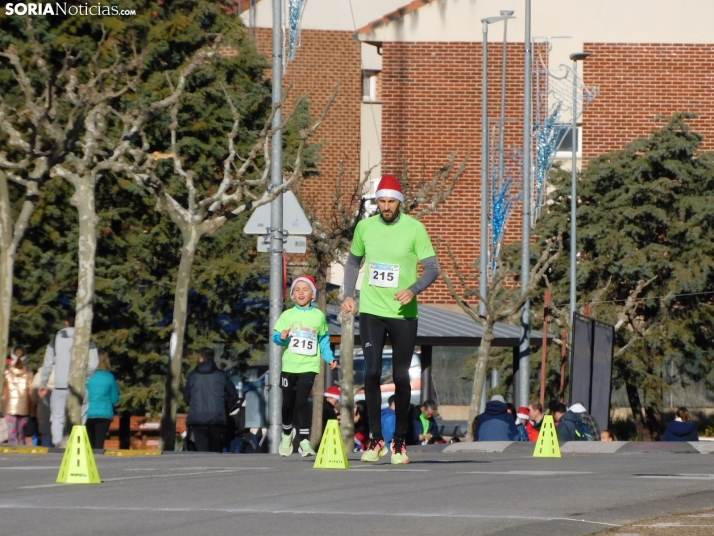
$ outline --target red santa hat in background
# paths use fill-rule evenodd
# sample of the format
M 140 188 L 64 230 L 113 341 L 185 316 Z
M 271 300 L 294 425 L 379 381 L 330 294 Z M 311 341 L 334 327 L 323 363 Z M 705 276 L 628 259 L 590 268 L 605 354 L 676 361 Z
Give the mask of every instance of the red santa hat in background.
M 387 197 L 394 198 L 402 202 L 404 201 L 404 196 L 399 182 L 397 178 L 391 175 L 383 175 L 379 183 L 375 194 L 375 198 Z
M 331 398 L 339 400 L 341 396 L 341 389 L 337 386 L 332 385 L 334 386 L 329 387 L 324 393 L 324 397 Z
M 314 277 L 307 275 L 302 275 L 295 278 L 292 282 L 290 291 L 291 297 L 297 282 L 304 282 L 309 285 L 313 292 L 313 298 L 316 298 L 317 294 L 316 283 Z

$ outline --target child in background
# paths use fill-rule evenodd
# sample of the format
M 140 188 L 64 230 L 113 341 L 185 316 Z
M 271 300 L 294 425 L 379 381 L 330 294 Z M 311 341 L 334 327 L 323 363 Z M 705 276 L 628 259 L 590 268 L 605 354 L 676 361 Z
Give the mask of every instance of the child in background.
M 280 456 L 289 456 L 293 451 L 293 442 L 296 432 L 293 426 L 293 414 L 297 412 L 300 441 L 298 450 L 303 457 L 316 455 L 309 441 L 311 415 L 308 399 L 315 377 L 318 373 L 320 356 L 334 369 L 338 367 L 329 344 L 328 329 L 324 313 L 312 304 L 317 292 L 314 278 L 304 274 L 294 279 L 291 286 L 291 297 L 295 303 L 294 307 L 283 312 L 276 323 L 272 339 L 276 344 L 286 347 L 282 357 L 281 387 L 283 392 L 282 413 L 282 437 L 279 449 Z

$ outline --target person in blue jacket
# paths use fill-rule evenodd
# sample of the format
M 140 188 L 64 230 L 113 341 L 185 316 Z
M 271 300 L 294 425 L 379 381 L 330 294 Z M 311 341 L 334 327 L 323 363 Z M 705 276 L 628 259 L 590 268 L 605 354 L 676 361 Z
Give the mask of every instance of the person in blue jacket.
M 686 407 L 679 407 L 676 412 L 675 420 L 668 425 L 662 437 L 662 441 L 678 441 L 682 442 L 691 441 L 699 441 L 698 435 L 694 423 L 690 422 L 690 417 Z
M 86 426 L 92 449 L 103 449 L 106 436 L 114 416 L 114 406 L 119 402 L 119 392 L 116 380 L 111 371 L 110 361 L 106 352 L 99 352 L 99 369 L 87 380 L 88 408 Z
M 396 425 L 395 396 L 391 395 L 388 399 L 388 407 L 381 411 L 381 417 L 382 433 L 386 444 L 390 444 L 393 438 Z
M 474 427 L 474 441 L 519 441 L 519 435 L 516 425 L 514 415 L 508 413 L 508 408 L 502 395 L 494 395 L 486 405 L 484 413 L 480 414 Z
M 407 445 L 431 444 L 444 442 L 439 432 L 438 426 L 434 418 L 438 411 L 437 403 L 431 399 L 427 399 L 419 406 L 411 405 L 409 416 L 407 435 Z

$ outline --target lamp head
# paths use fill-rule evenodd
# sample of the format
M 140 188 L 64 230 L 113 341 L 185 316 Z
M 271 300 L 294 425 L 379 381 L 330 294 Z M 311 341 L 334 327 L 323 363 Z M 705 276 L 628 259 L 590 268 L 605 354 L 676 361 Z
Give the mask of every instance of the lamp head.
M 577 52 L 579 53 L 574 53 L 570 54 L 570 60 L 573 61 L 581 61 L 585 59 L 592 54 L 589 52 Z

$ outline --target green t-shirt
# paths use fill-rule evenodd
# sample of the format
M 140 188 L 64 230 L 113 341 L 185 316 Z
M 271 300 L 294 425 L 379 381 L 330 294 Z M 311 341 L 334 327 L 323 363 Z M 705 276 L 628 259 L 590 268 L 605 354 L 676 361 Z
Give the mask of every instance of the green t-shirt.
M 290 333 L 289 341 L 282 357 L 282 372 L 299 373 L 312 372 L 319 373 L 319 367 L 321 356 L 321 352 L 318 338 L 328 334 L 328 327 L 324 313 L 318 308 L 303 309 L 298 307 L 294 307 L 283 312 L 274 326 L 274 330 L 278 332 L 289 329 Z
M 418 261 L 435 256 L 431 242 L 423 223 L 402 213 L 397 222 L 390 225 L 385 224 L 378 214 L 359 222 L 356 228 L 350 252 L 358 257 L 365 257 L 365 271 L 360 296 L 360 312 L 388 318 L 414 318 L 418 316 L 416 296 L 409 304 L 402 306 L 394 297 L 397 292 L 408 288 L 418 280 Z

